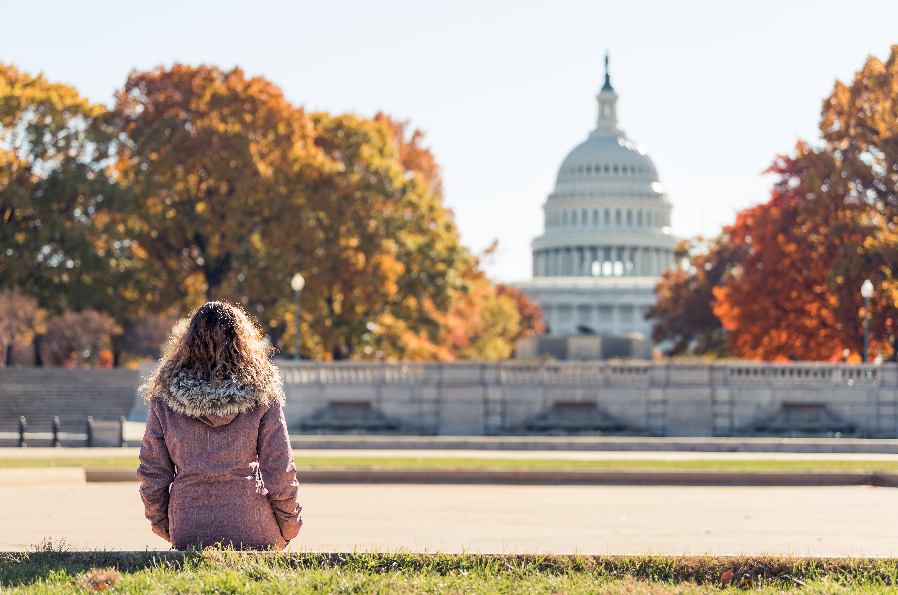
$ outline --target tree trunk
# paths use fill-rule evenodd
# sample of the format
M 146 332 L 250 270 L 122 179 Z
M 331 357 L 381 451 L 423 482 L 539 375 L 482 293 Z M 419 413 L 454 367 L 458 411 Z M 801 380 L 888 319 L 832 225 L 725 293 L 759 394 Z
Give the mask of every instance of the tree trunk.
M 44 365 L 40 349 L 42 340 L 42 335 L 36 335 L 33 341 L 34 359 L 34 366 L 42 366 Z
M 286 324 L 282 322 L 274 327 L 270 327 L 268 334 L 272 346 L 277 354 L 282 350 L 281 340 L 286 330 Z

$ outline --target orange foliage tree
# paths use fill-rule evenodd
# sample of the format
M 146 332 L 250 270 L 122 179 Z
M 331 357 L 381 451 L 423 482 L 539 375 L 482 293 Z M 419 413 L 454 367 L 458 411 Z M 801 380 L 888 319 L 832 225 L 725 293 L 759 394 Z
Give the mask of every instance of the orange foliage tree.
M 834 182 L 842 187 L 841 194 L 845 203 L 861 213 L 857 218 L 864 236 L 846 250 L 831 270 L 831 284 L 843 297 L 839 305 L 839 316 L 856 324 L 863 304 L 858 289 L 864 279 L 869 278 L 876 289 L 871 304 L 871 358 L 878 353 L 893 360 L 898 358 L 898 213 L 898 89 L 898 44 L 885 62 L 870 56 L 850 85 L 837 82 L 833 92 L 823 105 L 821 127 L 827 151 L 839 166 L 824 183 L 832 187 Z M 854 333 L 858 342 L 860 334 Z
M 477 260 L 460 242 L 451 212 L 442 205 L 438 169 L 430 152 L 418 144 L 422 136 L 418 131 L 407 140 L 404 128 L 382 114 L 372 120 L 348 115 L 313 114 L 316 145 L 322 158 L 302 178 L 303 197 L 287 215 L 294 228 L 304 230 L 279 245 L 283 253 L 296 253 L 295 267 L 308 279 L 302 298 L 302 336 L 304 352 L 317 358 L 456 359 L 499 359 L 508 357 L 521 330 L 516 301 L 500 296 L 478 266 Z M 291 345 L 294 328 L 291 302 L 285 299 L 277 308 L 282 326 L 282 344 Z
M 302 273 L 308 281 L 302 297 L 303 348 L 308 355 L 319 358 L 440 358 L 436 340 L 441 328 L 433 313 L 449 311 L 463 285 L 461 277 L 468 253 L 459 243 L 457 231 L 449 213 L 423 177 L 405 167 L 400 158 L 400 144 L 388 123 L 349 115 L 312 114 L 319 158 L 296 181 L 300 190 L 290 209 L 282 214 L 284 225 L 295 231 L 276 246 L 286 257 L 276 260 Z M 283 293 L 285 299 L 276 307 L 284 327 L 283 344 L 292 345 L 292 301 Z
M 302 110 L 292 107 L 277 87 L 262 78 L 247 78 L 240 69 L 225 72 L 214 67 L 176 66 L 131 74 L 108 119 L 118 133 L 116 178 L 133 199 L 133 211 L 122 215 L 134 223 L 133 238 L 145 256 L 146 273 L 156 281 L 149 290 L 158 309 L 170 308 L 183 314 L 208 299 L 225 298 L 240 300 L 244 295 L 239 289 L 248 269 L 265 270 L 268 264 L 264 246 L 274 234 L 283 212 L 294 196 L 296 177 L 311 148 L 312 125 Z

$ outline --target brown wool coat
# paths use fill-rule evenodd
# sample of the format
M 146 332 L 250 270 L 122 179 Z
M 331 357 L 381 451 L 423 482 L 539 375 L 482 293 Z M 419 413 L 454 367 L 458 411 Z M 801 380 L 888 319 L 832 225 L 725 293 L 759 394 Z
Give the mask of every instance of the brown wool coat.
M 153 531 L 181 550 L 193 545 L 231 544 L 238 549 L 282 549 L 297 535 L 302 523 L 297 495 L 296 471 L 280 399 L 258 394 L 242 385 L 232 386 L 222 394 L 221 387 L 214 389 L 188 378 L 178 387 L 174 385 L 171 394 L 153 397 L 140 455 L 139 477 L 141 481 L 140 493 Z

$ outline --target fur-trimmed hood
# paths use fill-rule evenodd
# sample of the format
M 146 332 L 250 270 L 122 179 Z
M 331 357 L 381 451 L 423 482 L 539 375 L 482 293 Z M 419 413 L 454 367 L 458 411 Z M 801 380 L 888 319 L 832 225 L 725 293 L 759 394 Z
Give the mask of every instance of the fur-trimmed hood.
M 214 384 L 197 379 L 190 372 L 182 371 L 174 377 L 167 390 L 157 395 L 172 411 L 197 419 L 209 416 L 216 418 L 231 418 L 223 423 L 229 423 L 238 413 L 242 413 L 258 406 L 268 406 L 276 402 L 285 404 L 283 389 L 279 381 L 268 386 L 255 386 L 242 381 L 230 379 Z M 275 369 L 275 378 L 281 378 Z

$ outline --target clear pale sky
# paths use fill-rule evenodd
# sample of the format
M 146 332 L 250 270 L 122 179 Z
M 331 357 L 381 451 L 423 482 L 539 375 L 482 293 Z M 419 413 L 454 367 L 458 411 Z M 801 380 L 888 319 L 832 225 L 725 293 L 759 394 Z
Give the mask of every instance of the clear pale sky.
M 228 70 L 238 64 L 248 75 L 262 75 L 280 86 L 291 101 L 308 109 L 373 115 L 380 109 L 421 129 L 443 170 L 446 204 L 454 210 L 463 242 L 478 253 L 498 237 L 501 250 L 485 265 L 493 279 L 507 281 L 531 278 L 530 240 L 543 232 L 542 208 L 564 156 L 592 130 L 598 112 L 594 97 L 603 83 L 603 51 L 610 50 L 612 83 L 619 96 L 619 121 L 630 139 L 646 146 L 673 205 L 672 232 L 679 237 L 717 234 L 741 208 L 767 200 L 772 179 L 761 175 L 777 154 L 790 152 L 799 138 L 817 142 L 820 106 L 838 78 L 849 83 L 870 54 L 884 60 L 898 40 L 898 2 L 763 0 L 749 2 L 651 1 L 556 1 L 542 3 L 457 0 L 450 2 L 312 2 L 158 0 L 151 2 L 82 1 L 3 2 L 0 61 L 73 85 L 94 102 L 108 104 L 131 70 L 174 64 L 212 64 Z

